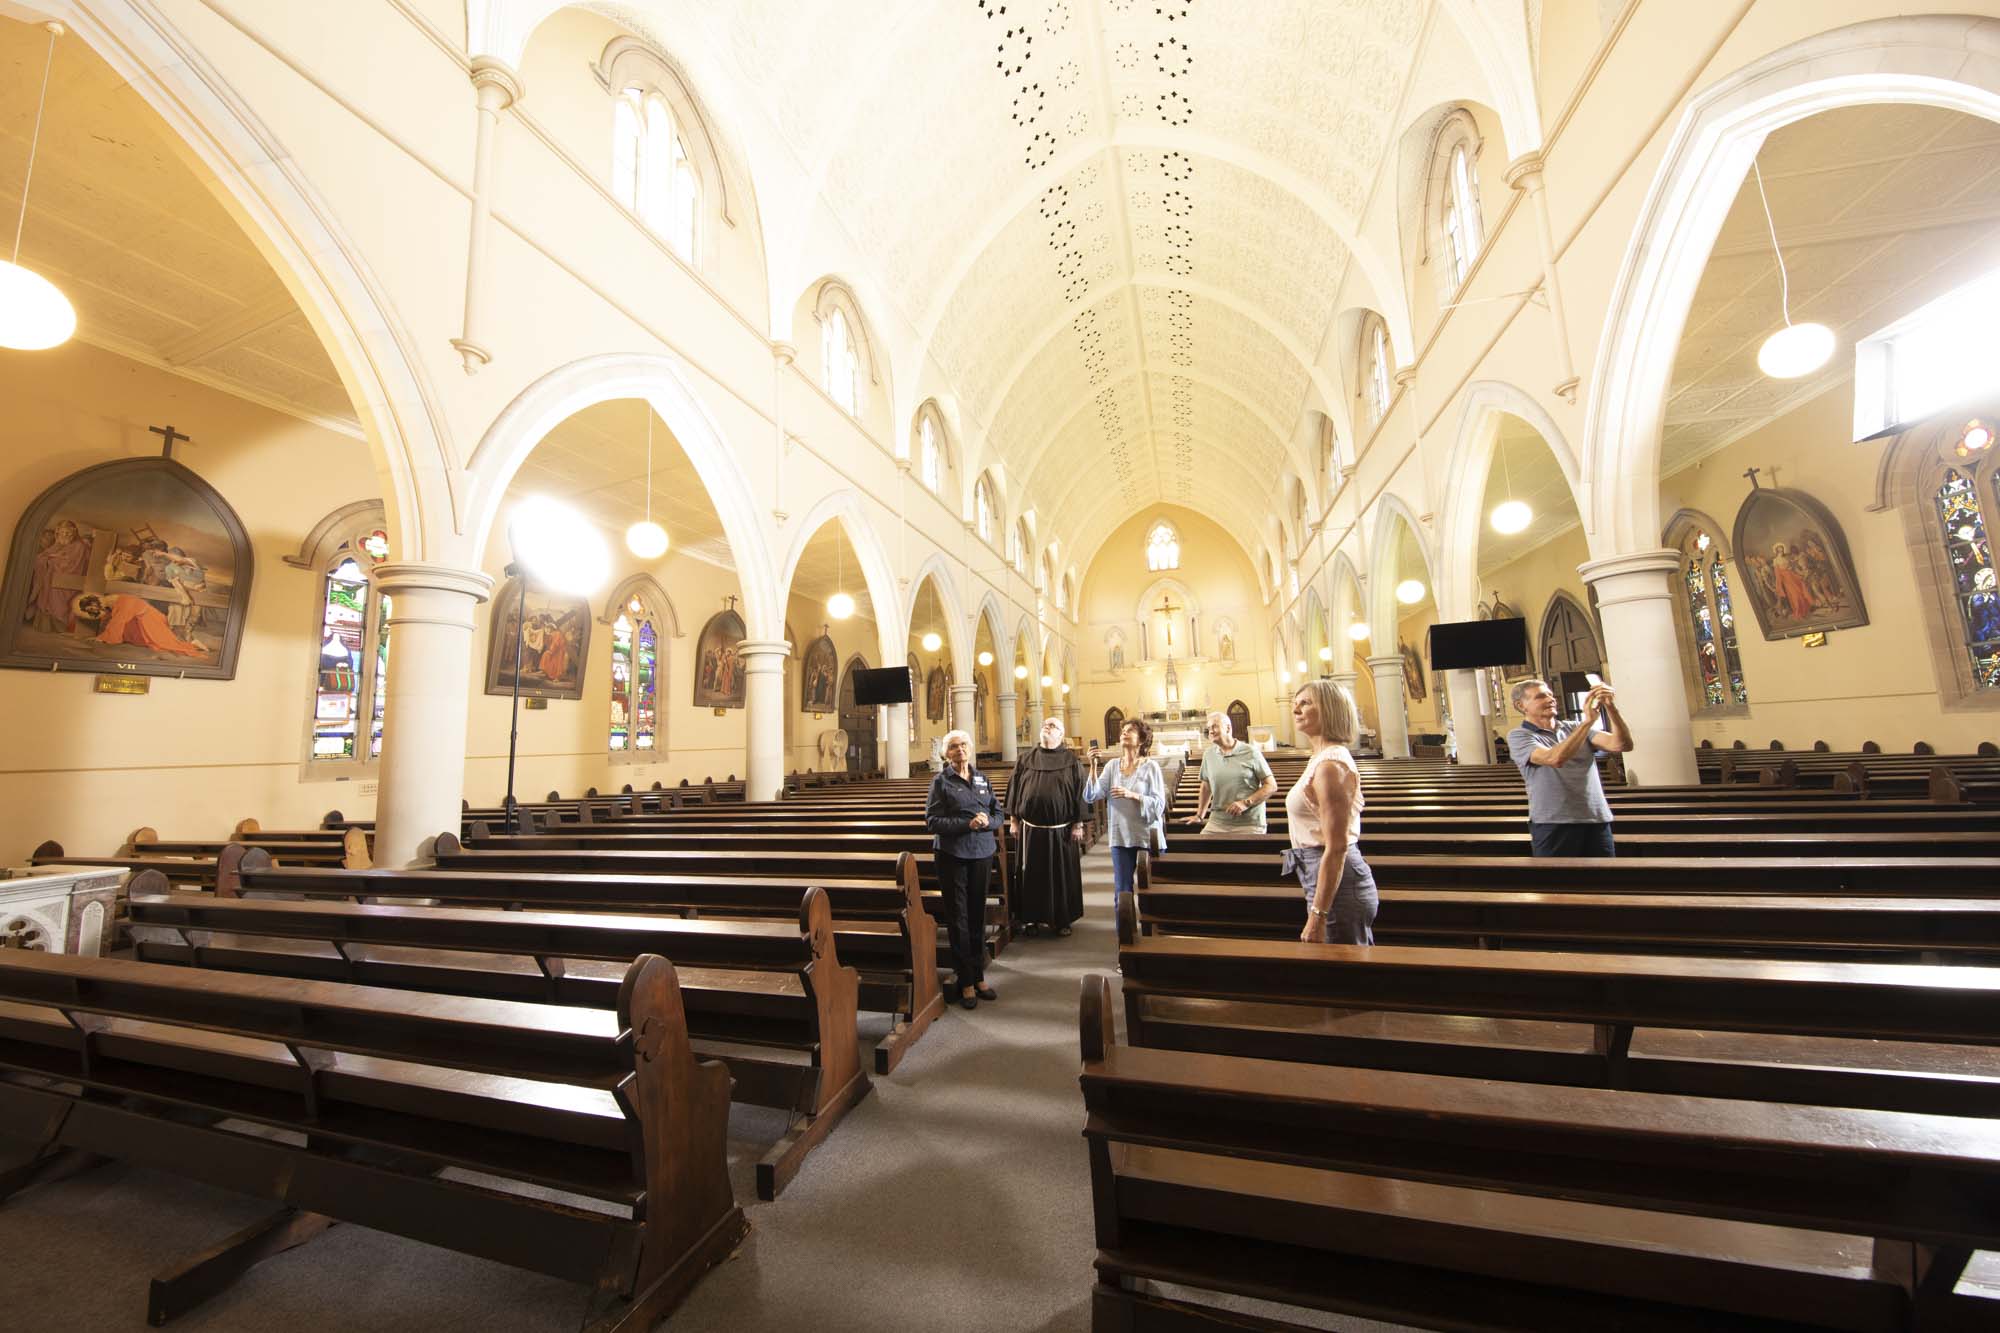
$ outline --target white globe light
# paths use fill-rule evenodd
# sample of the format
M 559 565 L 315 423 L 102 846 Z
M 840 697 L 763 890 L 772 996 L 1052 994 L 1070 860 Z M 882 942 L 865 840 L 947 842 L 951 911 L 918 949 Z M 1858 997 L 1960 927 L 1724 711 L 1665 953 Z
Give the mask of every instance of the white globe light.
M 1423 582 L 1413 579 L 1401 581 L 1397 586 L 1395 592 L 1398 601 L 1406 605 L 1413 605 L 1421 601 L 1427 593 Z
M 1367 623 L 1355 620 L 1348 628 L 1348 636 L 1355 642 L 1365 641 L 1370 637 L 1371 631 Z
M 1025 665 L 1017 664 L 1013 672 L 1015 679 L 1022 680 L 1026 678 L 1028 674 L 1028 669 Z
M 0 348 L 28 351 L 49 349 L 65 342 L 74 334 L 77 321 L 74 309 L 60 290 L 45 278 L 16 264 L 0 261 Z
M 632 524 L 626 531 L 625 537 L 626 545 L 633 555 L 641 559 L 652 560 L 664 555 L 669 546 L 669 535 L 662 526 L 649 520 Z
M 1061 693 L 1065 695 L 1069 694 L 1071 690 L 1071 686 L 1068 682 L 1064 682 L 1061 686 Z
M 1295 665 L 1295 669 L 1299 675 L 1304 676 L 1308 671 L 1307 663 L 1303 660 L 1299 660 Z
M 1045 674 L 1040 677 L 1040 685 L 1045 689 L 1051 686 L 1053 682 L 1053 678 L 1049 674 Z
M 987 666 L 993 665 L 994 657 L 991 651 L 985 650 L 981 650 L 977 656 L 978 665 Z
M 515 508 L 509 520 L 509 536 L 514 555 L 531 579 L 550 590 L 578 595 L 589 594 L 602 586 L 610 572 L 610 551 L 599 529 L 574 508 L 540 496 L 528 498 Z
M 833 620 L 845 620 L 852 616 L 856 609 L 855 598 L 841 590 L 832 595 L 825 604 L 828 614 Z
M 1279 680 L 1281 684 L 1289 684 L 1291 677 L 1291 672 L 1281 670 L 1279 673 Z
M 1505 535 L 1516 534 L 1526 529 L 1533 520 L 1533 510 L 1523 501 L 1510 499 L 1494 507 L 1490 515 L 1490 524 L 1495 531 Z
M 1826 364 L 1835 349 L 1836 339 L 1831 329 L 1817 323 L 1790 324 L 1769 336 L 1760 347 L 1757 359 L 1760 370 L 1769 377 L 1776 379 L 1793 379 L 1809 374 Z
M 1318 656 L 1322 662 L 1330 662 L 1333 657 L 1333 651 L 1331 646 L 1322 646 L 1318 651 Z
M 935 652 L 939 650 L 942 644 L 942 637 L 935 631 L 928 631 L 922 637 L 920 641 L 924 650 L 928 652 Z

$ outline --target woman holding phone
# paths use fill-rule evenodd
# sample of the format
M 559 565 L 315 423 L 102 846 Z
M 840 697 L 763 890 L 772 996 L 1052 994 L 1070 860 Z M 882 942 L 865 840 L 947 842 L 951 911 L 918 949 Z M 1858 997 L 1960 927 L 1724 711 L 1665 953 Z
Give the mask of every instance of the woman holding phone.
M 1125 721 L 1120 731 L 1120 752 L 1099 773 L 1100 753 L 1092 751 L 1090 773 L 1085 789 L 1086 802 L 1108 801 L 1107 838 L 1110 844 L 1114 878 L 1114 908 L 1117 895 L 1133 892 L 1138 853 L 1151 845 L 1164 850 L 1163 817 L 1166 806 L 1166 785 L 1158 763 L 1147 756 L 1152 738 L 1149 725 L 1137 718 Z

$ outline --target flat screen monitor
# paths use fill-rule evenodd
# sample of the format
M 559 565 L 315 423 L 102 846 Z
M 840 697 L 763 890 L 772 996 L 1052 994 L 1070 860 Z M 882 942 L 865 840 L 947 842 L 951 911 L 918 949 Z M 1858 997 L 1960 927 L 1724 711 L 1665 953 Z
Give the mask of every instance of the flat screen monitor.
M 1496 666 L 1510 666 L 1526 662 L 1528 653 L 1526 621 L 1517 617 L 1479 621 L 1434 623 L 1429 632 L 1430 663 L 1434 670 L 1467 669 Z
M 853 673 L 856 706 L 886 705 L 911 702 L 913 697 L 910 673 L 908 667 L 891 667 L 876 669 L 857 669 Z

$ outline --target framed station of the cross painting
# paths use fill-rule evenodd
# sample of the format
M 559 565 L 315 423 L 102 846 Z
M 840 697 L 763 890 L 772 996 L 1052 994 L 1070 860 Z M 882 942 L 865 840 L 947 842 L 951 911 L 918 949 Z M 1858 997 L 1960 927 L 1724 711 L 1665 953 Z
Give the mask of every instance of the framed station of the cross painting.
M 221 495 L 184 465 L 164 456 L 113 461 L 84 469 L 48 488 L 27 508 L 16 527 L 0 592 L 0 667 L 130 673 L 206 679 L 233 679 L 248 606 L 253 568 L 252 546 L 242 523 Z

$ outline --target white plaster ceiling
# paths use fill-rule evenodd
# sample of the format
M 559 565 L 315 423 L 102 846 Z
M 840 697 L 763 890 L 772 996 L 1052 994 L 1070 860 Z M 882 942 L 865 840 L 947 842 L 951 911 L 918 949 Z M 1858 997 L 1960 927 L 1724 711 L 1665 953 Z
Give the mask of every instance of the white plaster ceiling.
M 1675 366 L 1668 407 L 1662 474 L 1669 475 L 1850 377 L 1855 341 L 2000 263 L 2000 125 L 1956 112 L 1913 106 L 1877 105 L 1830 111 L 1779 130 L 1768 137 L 1758 159 L 1790 278 L 1792 319 L 1828 324 L 1840 343 L 1824 371 L 1793 381 L 1772 381 L 1759 372 L 1754 357 L 1764 338 L 1781 325 L 1779 275 L 1754 177 L 1745 180 L 1718 238 L 1692 305 Z
M 351 402 L 319 340 L 262 255 L 179 153 L 178 140 L 152 111 L 84 42 L 70 35 L 58 40 L 21 250 L 21 262 L 57 283 L 77 308 L 79 340 L 348 433 L 361 433 Z M 0 214 L 7 219 L 9 253 L 49 42 L 40 27 L 0 17 Z
M 857 239 L 898 321 L 915 330 L 958 396 L 969 428 L 1009 470 L 1016 500 L 1039 508 L 1044 530 L 1082 544 L 1149 503 L 1205 501 L 1236 531 L 1253 531 L 1279 489 L 1283 451 L 1313 387 L 1307 369 L 1325 338 L 1362 209 L 1395 140 L 1394 119 L 1432 0 L 918 0 L 802 6 L 790 0 L 637 0 L 624 8 L 670 45 L 672 23 L 698 21 L 816 179 L 825 205 Z
M 1477 569 L 1482 578 L 1580 523 L 1580 519 L 1569 485 L 1540 434 L 1519 417 L 1502 415 L 1481 509 Z M 1520 533 L 1504 536 L 1493 529 L 1488 518 L 1495 506 L 1510 498 L 1526 501 L 1534 514 L 1530 525 Z

